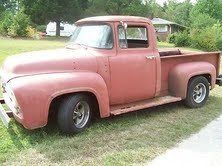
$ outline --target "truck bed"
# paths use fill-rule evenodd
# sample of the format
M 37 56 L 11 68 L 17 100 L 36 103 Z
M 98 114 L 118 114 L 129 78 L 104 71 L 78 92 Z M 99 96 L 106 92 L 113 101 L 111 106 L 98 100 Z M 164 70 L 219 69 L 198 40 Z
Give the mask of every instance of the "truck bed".
M 221 52 L 186 52 L 178 50 L 165 50 L 158 53 L 160 53 L 161 67 L 161 94 L 166 95 L 168 95 L 169 94 L 168 89 L 168 82 L 169 72 L 177 65 L 182 63 L 197 62 L 208 62 L 215 66 L 217 72 L 217 76 L 219 75 L 220 65 L 220 56 Z

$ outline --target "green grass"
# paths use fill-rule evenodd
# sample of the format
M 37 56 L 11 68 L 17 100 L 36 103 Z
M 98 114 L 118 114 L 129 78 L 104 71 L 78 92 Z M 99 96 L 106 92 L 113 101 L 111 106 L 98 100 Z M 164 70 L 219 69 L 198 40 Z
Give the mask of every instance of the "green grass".
M 172 44 L 165 42 L 159 42 L 157 43 L 159 48 L 170 48 L 174 47 L 174 44 Z
M 170 43 L 164 42 L 158 42 L 157 44 L 159 49 L 165 49 L 176 48 L 186 51 L 201 51 L 201 50 L 193 48 L 185 47 L 175 47 L 175 45 Z
M 11 122 L 9 129 L 6 129 L 0 121 L 0 163 L 7 165 L 54 165 L 55 163 L 59 165 L 129 165 L 146 163 L 158 155 L 164 152 L 169 148 L 174 146 L 182 140 L 197 132 L 208 123 L 222 114 L 222 97 L 221 88 L 217 87 L 211 94 L 206 106 L 199 109 L 187 109 L 181 102 L 144 110 L 110 118 L 96 120 L 89 129 L 80 134 L 68 137 L 60 134 L 56 126 L 52 124 L 44 128 L 33 131 L 26 130 L 14 121 Z M 3 59 L 9 55 L 20 52 L 41 49 L 56 48 L 64 45 L 64 43 L 54 41 L 4 40 L 0 40 L 0 57 Z
M 23 52 L 32 51 L 38 50 L 51 49 L 59 47 L 63 47 L 64 45 L 64 41 L 54 41 L 40 40 L 42 41 L 36 40 L 27 40 L 15 39 L 17 40 L 11 39 L 1 39 L 0 37 L 0 65 L 4 59 L 8 56 L 16 54 Z

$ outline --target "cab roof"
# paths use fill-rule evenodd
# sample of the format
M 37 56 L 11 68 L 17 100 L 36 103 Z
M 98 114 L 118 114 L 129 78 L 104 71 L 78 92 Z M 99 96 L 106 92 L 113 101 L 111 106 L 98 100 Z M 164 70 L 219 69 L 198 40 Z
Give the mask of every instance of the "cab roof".
M 150 19 L 144 17 L 130 16 L 98 16 L 96 17 L 91 17 L 82 19 L 76 22 L 78 24 L 90 22 L 121 22 L 119 21 L 128 22 L 141 22 L 151 24 L 151 23 Z

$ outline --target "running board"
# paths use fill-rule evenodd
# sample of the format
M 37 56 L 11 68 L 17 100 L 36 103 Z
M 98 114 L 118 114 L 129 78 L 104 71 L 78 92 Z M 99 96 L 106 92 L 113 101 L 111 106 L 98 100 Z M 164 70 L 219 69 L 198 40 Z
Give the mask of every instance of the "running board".
M 133 112 L 132 111 L 144 109 L 157 106 L 175 102 L 180 101 L 183 99 L 181 98 L 170 96 L 163 96 L 165 97 L 161 97 L 145 100 L 136 102 L 127 104 L 119 105 L 117 105 L 111 106 L 111 115 L 118 115 L 129 112 Z

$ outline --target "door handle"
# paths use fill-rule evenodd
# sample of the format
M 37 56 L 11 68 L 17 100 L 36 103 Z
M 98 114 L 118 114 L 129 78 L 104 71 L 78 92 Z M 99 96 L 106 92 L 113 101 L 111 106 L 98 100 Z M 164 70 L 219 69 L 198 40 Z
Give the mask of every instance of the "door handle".
M 155 56 L 146 56 L 147 59 L 151 60 L 155 59 Z

